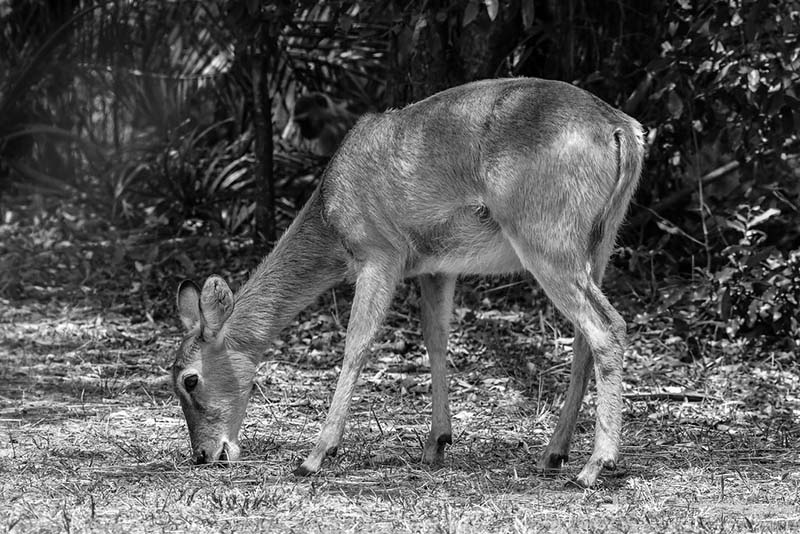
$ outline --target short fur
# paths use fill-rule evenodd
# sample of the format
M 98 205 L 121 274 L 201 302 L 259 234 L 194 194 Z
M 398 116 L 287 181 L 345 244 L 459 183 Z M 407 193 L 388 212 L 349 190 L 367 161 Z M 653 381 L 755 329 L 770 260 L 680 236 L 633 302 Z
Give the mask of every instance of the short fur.
M 617 461 L 621 420 L 621 377 L 626 325 L 599 288 L 616 234 L 638 181 L 644 153 L 642 130 L 636 121 L 582 90 L 562 82 L 520 78 L 474 82 L 445 91 L 403 109 L 365 116 L 352 128 L 327 168 L 320 185 L 290 228 L 233 300 L 231 312 L 204 309 L 198 322 L 209 325 L 226 316 L 216 334 L 198 341 L 199 349 L 180 361 L 175 384 L 200 362 L 223 353 L 238 361 L 240 354 L 258 362 L 267 343 L 303 308 L 344 277 L 355 280 L 356 290 L 349 324 L 342 370 L 329 412 L 316 445 L 297 473 L 317 472 L 325 455 L 338 448 L 355 383 L 367 357 L 369 345 L 388 309 L 395 287 L 404 277 L 420 276 L 424 337 L 431 358 L 434 419 L 422 459 L 439 462 L 451 435 L 446 378 L 446 342 L 455 278 L 460 274 L 532 273 L 555 304 L 576 326 L 575 356 L 567 399 L 557 429 L 539 466 L 558 469 L 565 458 L 593 361 L 599 386 L 595 450 L 576 480 L 586 486 L 592 485 L 603 467 L 613 467 Z M 225 440 L 238 433 L 245 404 L 235 388 L 229 393 L 235 427 L 228 426 Z M 219 442 L 195 443 L 195 454 L 221 451 Z M 235 382 L 244 385 L 253 383 L 250 365 Z M 201 295 L 202 308 L 227 299 Z M 209 361 L 215 374 L 230 372 Z M 180 308 L 194 314 L 194 307 L 183 302 Z M 196 417 L 186 414 L 190 429 Z M 204 388 L 216 379 L 205 376 Z M 190 292 L 182 300 L 192 302 Z

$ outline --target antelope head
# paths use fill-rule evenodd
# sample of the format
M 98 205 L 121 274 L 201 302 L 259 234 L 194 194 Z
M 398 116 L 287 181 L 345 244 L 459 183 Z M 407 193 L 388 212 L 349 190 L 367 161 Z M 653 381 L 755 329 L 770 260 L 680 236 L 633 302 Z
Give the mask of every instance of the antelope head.
M 180 283 L 177 295 L 177 308 L 186 332 L 178 350 L 172 369 L 173 387 L 182 407 L 189 431 L 194 460 L 197 464 L 236 461 L 239 456 L 238 434 L 243 420 L 253 384 L 256 368 L 254 361 L 247 355 L 232 349 L 226 341 L 226 323 L 234 308 L 233 296 L 226 282 L 217 275 L 207 278 L 201 291 L 191 280 Z

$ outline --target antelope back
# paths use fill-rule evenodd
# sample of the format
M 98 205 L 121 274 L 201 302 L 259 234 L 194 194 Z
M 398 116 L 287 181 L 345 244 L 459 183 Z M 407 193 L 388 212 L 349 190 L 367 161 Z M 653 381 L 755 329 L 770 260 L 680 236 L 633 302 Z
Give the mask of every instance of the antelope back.
M 565 83 L 532 79 L 508 79 L 477 82 L 450 89 L 403 109 L 360 118 L 329 165 L 322 184 L 325 219 L 343 235 L 343 241 L 356 259 L 381 250 L 398 255 L 406 264 L 407 276 L 424 272 L 479 273 L 520 271 L 518 256 L 501 229 L 524 232 L 541 238 L 542 248 L 561 250 L 570 264 L 584 265 L 594 237 L 592 230 L 600 219 L 610 219 L 603 235 L 615 233 L 638 178 L 638 169 L 631 171 L 621 195 L 615 195 L 621 172 L 619 136 L 624 136 L 633 147 L 631 157 L 641 164 L 641 128 L 637 122 L 585 91 Z M 603 212 L 609 201 L 614 205 L 610 212 Z

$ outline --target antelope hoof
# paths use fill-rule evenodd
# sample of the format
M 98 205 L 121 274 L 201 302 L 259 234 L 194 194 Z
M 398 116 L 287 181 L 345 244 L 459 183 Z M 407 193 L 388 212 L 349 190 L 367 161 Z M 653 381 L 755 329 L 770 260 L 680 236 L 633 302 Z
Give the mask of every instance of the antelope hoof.
M 300 477 L 307 477 L 313 475 L 319 471 L 319 466 L 315 467 L 308 460 L 297 466 L 297 468 L 291 473 L 295 476 Z
M 338 451 L 338 446 L 333 446 L 329 447 L 325 441 L 320 441 L 314 448 L 302 464 L 293 471 L 293 474 L 297 476 L 308 476 L 318 472 L 322 464 L 323 460 L 326 456 L 335 456 Z
M 575 479 L 574 484 L 583 488 L 588 488 L 594 485 L 600 473 L 604 468 L 610 470 L 615 470 L 617 466 L 615 459 L 596 459 L 590 458 L 590 459 Z
M 538 469 L 546 473 L 553 473 L 558 472 L 562 469 L 563 465 L 568 462 L 568 453 L 546 452 L 542 457 L 537 465 Z
M 309 476 L 315 473 L 315 470 L 312 470 L 305 466 L 305 464 L 302 464 L 296 468 L 293 472 L 293 475 L 301 477 L 304 477 Z
M 586 477 L 582 477 L 583 473 L 567 482 L 564 486 L 571 487 L 575 487 L 581 489 L 587 489 L 591 487 L 596 481 L 598 475 L 594 475 L 594 480 L 590 480 Z
M 449 433 L 439 435 L 439 437 L 435 439 L 431 436 L 428 440 L 424 448 L 422 458 L 423 463 L 431 465 L 437 465 L 443 463 L 444 459 L 444 450 L 447 444 L 452 444 L 452 435 Z

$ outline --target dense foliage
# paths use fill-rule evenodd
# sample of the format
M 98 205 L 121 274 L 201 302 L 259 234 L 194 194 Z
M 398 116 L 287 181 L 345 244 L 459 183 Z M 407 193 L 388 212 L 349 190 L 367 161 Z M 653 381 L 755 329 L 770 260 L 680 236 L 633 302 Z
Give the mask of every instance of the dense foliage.
M 621 243 L 618 267 L 627 269 L 640 303 L 691 327 L 693 335 L 713 339 L 746 337 L 795 344 L 800 337 L 796 316 L 800 227 L 796 224 L 800 192 L 798 148 L 800 56 L 800 1 L 792 0 L 567 1 L 527 0 L 267 2 L 212 0 L 194 2 L 14 0 L 0 4 L 0 207 L 5 225 L 45 224 L 36 210 L 59 209 L 90 221 L 105 234 L 138 228 L 162 245 L 164 238 L 259 235 L 270 238 L 287 224 L 309 193 L 330 152 L 318 141 L 304 139 L 291 117 L 300 96 L 319 91 L 330 99 L 326 119 L 340 135 L 360 112 L 402 105 L 449 86 L 484 77 L 525 75 L 567 80 L 586 88 L 640 120 L 648 129 L 649 156 L 644 178 Z M 28 252 L 16 238 L 0 244 L 4 266 L 0 289 L 25 293 L 15 270 Z

